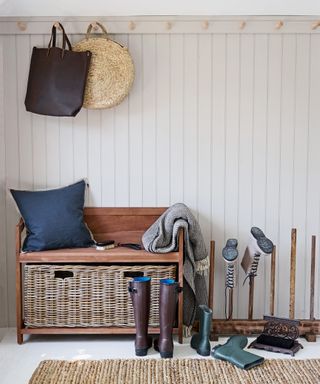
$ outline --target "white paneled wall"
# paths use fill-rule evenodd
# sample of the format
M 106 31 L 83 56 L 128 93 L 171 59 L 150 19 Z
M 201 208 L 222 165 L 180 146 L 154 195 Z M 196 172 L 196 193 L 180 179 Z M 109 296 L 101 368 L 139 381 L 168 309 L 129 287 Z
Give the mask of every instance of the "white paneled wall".
M 320 76 L 320 35 L 302 20 L 296 29 L 275 31 L 272 27 L 263 31 L 256 26 L 238 33 L 231 20 L 219 23 L 219 33 L 210 30 L 190 33 L 188 23 L 180 27 L 180 32 L 155 33 L 149 26 L 142 32 L 116 34 L 114 38 L 128 46 L 135 62 L 136 79 L 129 97 L 119 106 L 110 110 L 95 111 L 83 109 L 76 118 L 56 118 L 33 115 L 25 111 L 24 100 L 31 49 L 34 45 L 43 46 L 48 40 L 49 23 L 33 28 L 31 32 L 2 34 L 0 43 L 0 180 L 1 184 L 0 197 L 0 325 L 13 324 L 15 317 L 15 274 L 14 227 L 18 218 L 13 203 L 4 188 L 46 188 L 67 184 L 84 177 L 89 178 L 90 192 L 87 204 L 93 206 L 166 206 L 181 201 L 185 202 L 198 216 L 207 244 L 211 238 L 216 241 L 215 317 L 224 315 L 224 274 L 221 251 L 227 237 L 239 238 L 240 257 L 244 251 L 251 225 L 260 226 L 278 247 L 276 315 L 287 316 L 289 306 L 289 279 L 290 233 L 292 226 L 298 229 L 297 303 L 296 317 L 307 317 L 309 312 L 310 241 L 312 233 L 319 235 L 320 157 L 320 106 L 319 102 Z M 260 317 L 269 310 L 270 258 L 264 258 L 260 266 L 256 286 L 254 316 Z M 236 294 L 236 315 L 243 318 L 247 312 L 247 286 L 242 287 L 243 273 L 239 270 L 239 287 Z M 73 32 L 73 43 L 84 37 Z M 317 293 L 316 313 L 319 317 L 319 297 Z

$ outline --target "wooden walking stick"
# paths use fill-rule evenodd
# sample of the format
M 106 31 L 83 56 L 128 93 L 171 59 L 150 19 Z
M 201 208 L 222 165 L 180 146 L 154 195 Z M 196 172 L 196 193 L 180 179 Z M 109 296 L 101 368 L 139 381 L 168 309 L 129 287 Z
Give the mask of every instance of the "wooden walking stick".
M 295 313 L 295 292 L 296 270 L 296 244 L 297 230 L 294 228 L 292 228 L 291 235 L 291 248 L 290 269 L 290 294 L 289 313 L 289 317 L 290 319 L 294 319 Z
M 273 249 L 271 256 L 271 260 L 270 283 L 270 316 L 274 316 L 275 300 L 275 278 L 276 258 L 276 247 L 274 244 Z
M 213 311 L 214 303 L 214 273 L 215 253 L 215 242 L 213 239 L 210 243 L 210 260 L 209 281 L 209 293 L 208 304 L 209 308 Z M 213 334 L 213 332 L 211 327 L 210 337 L 210 341 L 215 341 L 219 339 Z
M 229 288 L 231 289 L 227 289 L 229 290 L 228 301 L 228 311 L 227 318 L 228 320 L 232 320 L 233 314 L 233 299 L 234 295 L 233 292 L 234 292 L 233 288 Z
M 208 305 L 211 310 L 213 310 L 214 302 L 214 272 L 215 252 L 215 241 L 212 240 L 210 243 L 210 261 L 209 280 L 209 292 Z
M 248 313 L 248 320 L 252 320 L 253 318 L 253 311 L 254 293 L 254 280 L 255 276 L 254 275 L 250 275 L 249 278 L 249 296 Z
M 311 260 L 311 267 L 310 286 L 310 320 L 314 320 L 315 319 L 314 314 L 314 302 L 315 282 L 315 267 L 316 247 L 316 237 L 314 234 L 312 237 Z
M 311 265 L 310 286 L 310 320 L 315 320 L 314 313 L 314 303 L 315 283 L 315 269 L 316 249 L 316 236 L 314 235 L 312 236 L 311 257 Z M 311 342 L 315 342 L 316 340 L 316 334 L 312 329 L 310 333 L 306 333 L 305 337 L 307 341 Z

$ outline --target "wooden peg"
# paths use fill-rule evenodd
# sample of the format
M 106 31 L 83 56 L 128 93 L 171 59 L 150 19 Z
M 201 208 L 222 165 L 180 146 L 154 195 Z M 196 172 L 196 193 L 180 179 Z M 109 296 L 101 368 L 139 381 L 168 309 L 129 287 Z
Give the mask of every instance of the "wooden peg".
M 202 22 L 202 29 L 207 30 L 209 27 L 209 22 L 206 20 Z
M 23 21 L 18 21 L 17 24 L 18 29 L 21 31 L 25 31 L 27 28 L 27 23 Z
M 165 23 L 165 29 L 168 31 L 172 29 L 172 23 L 168 21 L 168 22 Z
M 128 25 L 129 30 L 133 31 L 136 27 L 135 23 L 132 21 L 130 21 Z
M 242 30 L 244 30 L 246 26 L 246 22 L 245 21 L 241 21 L 240 26 L 239 24 L 239 29 Z
M 96 21 L 94 22 L 91 23 L 91 24 L 93 31 L 97 31 L 99 28 Z
M 316 30 L 319 26 L 320 28 L 320 21 L 318 21 L 312 25 L 312 30 Z
M 54 25 L 58 30 L 62 31 L 61 26 L 60 28 L 60 24 L 57 20 L 54 24 Z
M 280 30 L 284 25 L 284 22 L 281 20 L 280 20 L 276 23 L 275 28 L 276 30 Z

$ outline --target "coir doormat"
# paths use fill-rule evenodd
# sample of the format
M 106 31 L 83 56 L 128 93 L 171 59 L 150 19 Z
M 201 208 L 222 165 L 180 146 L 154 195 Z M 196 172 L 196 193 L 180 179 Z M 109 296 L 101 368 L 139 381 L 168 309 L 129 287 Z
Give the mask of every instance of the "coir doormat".
M 28 384 L 147 384 L 223 384 L 273 384 L 277 383 L 282 384 L 313 384 L 320 383 L 320 359 L 298 360 L 291 359 L 285 360 L 269 360 L 260 366 L 245 372 L 225 362 L 211 359 L 116 359 L 96 361 L 85 360 L 73 361 L 49 360 L 41 362 Z

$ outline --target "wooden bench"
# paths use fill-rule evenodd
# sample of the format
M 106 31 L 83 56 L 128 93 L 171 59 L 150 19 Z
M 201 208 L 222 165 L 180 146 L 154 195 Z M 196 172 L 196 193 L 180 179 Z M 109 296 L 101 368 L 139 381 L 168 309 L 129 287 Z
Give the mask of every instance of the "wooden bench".
M 22 237 L 25 225 L 21 219 L 16 227 L 16 304 L 17 338 L 18 344 L 23 344 L 23 334 L 135 334 L 135 328 L 129 327 L 79 327 L 75 328 L 57 327 L 28 328 L 24 325 L 23 312 L 23 292 L 22 281 L 23 265 L 28 263 L 59 264 L 76 264 L 87 263 L 106 264 L 110 263 L 161 264 L 174 263 L 178 266 L 177 275 L 181 288 L 183 284 L 183 230 L 179 234 L 179 247 L 177 252 L 162 254 L 150 253 L 144 250 L 135 250 L 119 247 L 105 251 L 98 251 L 94 248 L 87 248 L 65 249 L 25 253 L 21 252 Z M 142 234 L 167 208 L 85 208 L 84 212 L 85 220 L 96 240 L 114 239 L 116 243 L 141 243 Z M 172 331 L 178 335 L 179 343 L 183 343 L 183 294 L 179 294 L 177 327 Z M 159 328 L 149 328 L 149 334 L 159 334 Z

